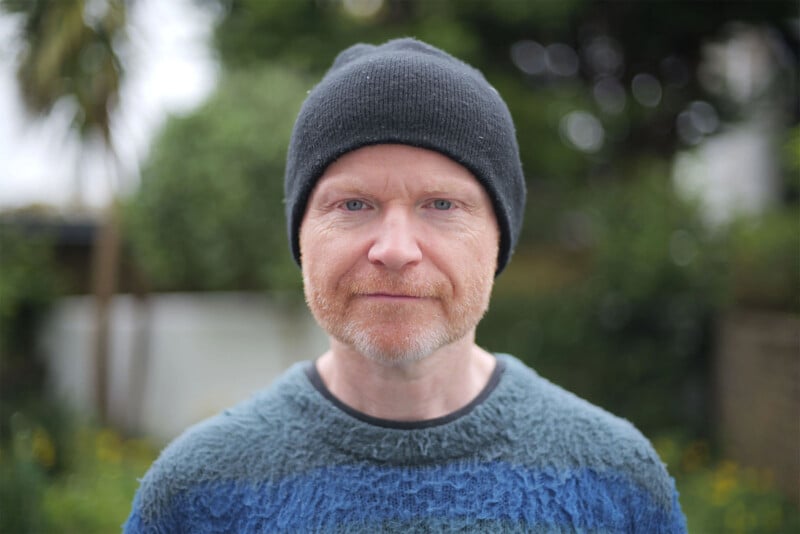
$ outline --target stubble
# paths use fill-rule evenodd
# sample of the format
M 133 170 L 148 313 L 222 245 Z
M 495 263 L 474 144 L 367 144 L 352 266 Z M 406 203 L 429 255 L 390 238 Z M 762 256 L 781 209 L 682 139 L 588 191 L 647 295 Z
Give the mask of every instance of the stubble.
M 454 288 L 447 280 L 428 281 L 416 280 L 408 276 L 374 272 L 369 274 L 345 276 L 332 287 L 326 287 L 311 274 L 304 273 L 304 284 L 307 303 L 319 324 L 333 338 L 369 359 L 385 365 L 401 365 L 421 360 L 442 347 L 461 339 L 472 331 L 487 309 L 492 285 L 478 275 L 464 281 L 462 288 Z M 378 301 L 367 297 L 376 293 L 411 296 L 416 299 L 398 303 Z

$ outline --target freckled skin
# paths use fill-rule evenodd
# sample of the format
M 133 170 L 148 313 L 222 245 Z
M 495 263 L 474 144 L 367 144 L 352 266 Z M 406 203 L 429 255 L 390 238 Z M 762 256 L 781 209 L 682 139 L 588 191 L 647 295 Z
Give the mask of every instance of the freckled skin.
M 317 321 L 332 337 L 332 350 L 349 351 L 388 365 L 418 361 L 457 343 L 472 351 L 476 326 L 488 306 L 498 254 L 499 231 L 490 201 L 482 186 L 467 169 L 437 152 L 403 145 L 375 145 L 352 151 L 330 165 L 312 192 L 300 230 L 303 276 L 307 302 Z

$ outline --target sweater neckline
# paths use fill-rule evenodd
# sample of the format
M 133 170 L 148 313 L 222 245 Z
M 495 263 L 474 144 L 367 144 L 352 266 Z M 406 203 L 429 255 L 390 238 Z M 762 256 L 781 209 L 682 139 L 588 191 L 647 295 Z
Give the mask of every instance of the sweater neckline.
M 372 416 L 355 409 L 344 403 L 332 394 L 323 381 L 318 371 L 314 361 L 307 362 L 304 371 L 309 381 L 319 393 L 339 410 L 363 422 L 376 427 L 400 430 L 410 430 L 429 429 L 451 423 L 467 415 L 486 401 L 499 384 L 505 368 L 505 361 L 495 357 L 496 363 L 487 383 L 477 396 L 467 404 L 455 411 L 440 417 L 415 421 L 404 421 L 381 418 Z

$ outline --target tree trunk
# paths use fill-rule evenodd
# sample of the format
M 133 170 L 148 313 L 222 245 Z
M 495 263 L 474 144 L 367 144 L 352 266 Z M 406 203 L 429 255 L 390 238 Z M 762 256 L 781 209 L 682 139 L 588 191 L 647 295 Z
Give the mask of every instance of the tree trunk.
M 116 202 L 112 202 L 102 220 L 95 236 L 93 251 L 93 290 L 95 301 L 95 328 L 92 346 L 95 371 L 95 404 L 96 414 L 100 423 L 105 425 L 108 421 L 108 392 L 109 370 L 110 328 L 110 314 L 112 301 L 116 290 L 119 266 L 120 239 L 118 215 Z

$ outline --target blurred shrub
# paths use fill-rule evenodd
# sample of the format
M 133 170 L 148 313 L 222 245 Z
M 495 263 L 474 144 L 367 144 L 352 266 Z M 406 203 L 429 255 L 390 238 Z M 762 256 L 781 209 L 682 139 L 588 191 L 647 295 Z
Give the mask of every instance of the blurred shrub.
M 789 130 L 786 141 L 783 148 L 783 159 L 786 170 L 786 196 L 794 200 L 795 204 L 800 198 L 800 125 L 797 125 Z
M 53 259 L 51 243 L 45 238 L 26 235 L 4 224 L 0 224 L 0 442 L 6 442 L 10 435 L 10 418 L 20 407 L 41 395 L 44 381 L 44 369 L 36 350 L 36 335 L 38 327 L 52 301 L 58 293 L 59 282 Z
M 155 450 L 147 443 L 136 440 L 124 440 L 111 430 L 82 427 L 71 433 L 68 442 L 58 442 L 44 427 L 19 413 L 13 419 L 11 442 L 0 447 L 0 532 L 12 532 L 16 534 L 69 532 L 92 533 L 119 532 L 122 524 L 129 514 L 133 497 L 138 486 L 137 478 L 143 475 L 156 456 Z M 69 452 L 68 468 L 56 473 L 51 469 L 57 447 L 65 446 Z
M 744 217 L 737 220 L 729 227 L 731 278 L 730 295 L 731 303 L 735 305 L 796 313 L 800 312 L 800 125 L 788 130 L 781 160 L 783 171 L 783 198 L 779 206 L 761 215 Z
M 31 357 L 28 353 L 33 346 L 36 325 L 57 293 L 58 285 L 57 276 L 53 260 L 51 243 L 45 238 L 26 235 L 5 224 L 0 224 L 0 352 L 3 364 L 1 376 L 8 377 L 14 370 L 14 366 Z M 14 384 L 2 384 L 7 387 L 18 386 L 18 380 L 14 380 Z
M 761 217 L 739 221 L 732 230 L 731 262 L 732 272 L 732 298 L 736 304 L 751 307 L 796 312 L 800 312 L 800 210 L 796 205 L 771 212 Z
M 0 444 L 0 532 L 24 533 L 41 531 L 42 526 L 41 503 L 47 481 L 46 469 L 51 462 L 53 447 L 44 444 L 52 443 L 47 436 L 47 432 L 40 425 L 32 425 L 22 414 L 15 414 L 7 423 L 9 430 Z
M 711 318 L 723 299 L 727 282 L 724 241 L 705 230 L 694 208 L 678 198 L 656 164 L 635 181 L 610 183 L 574 198 L 562 215 L 552 247 L 520 250 L 506 273 L 499 278 L 489 313 L 479 327 L 479 341 L 490 349 L 508 351 L 525 360 L 542 375 L 613 412 L 631 419 L 646 432 L 665 427 L 684 426 L 700 433 L 707 423 L 705 386 Z
M 151 452 L 139 452 L 140 446 L 117 441 L 103 449 L 99 441 L 75 431 L 74 420 L 60 405 L 47 398 L 44 389 L 44 368 L 37 352 L 36 335 L 38 326 L 58 292 L 60 285 L 50 240 L 21 233 L 0 224 L 0 531 L 18 534 L 49 532 L 118 532 L 128 512 L 138 476 L 145 471 L 154 456 Z
M 800 532 L 800 511 L 787 500 L 775 487 L 770 472 L 744 467 L 724 458 L 716 458 L 707 441 L 689 440 L 679 435 L 663 435 L 654 440 L 654 445 L 676 481 L 682 507 L 687 517 L 689 532 L 707 533 L 723 532 L 733 534 L 757 533 L 762 534 Z
M 283 200 L 283 175 L 286 150 L 295 116 L 310 85 L 290 69 L 263 64 L 259 69 L 228 73 L 222 77 L 217 93 L 203 108 L 189 117 L 172 119 L 157 144 L 143 175 L 140 189 L 127 206 L 124 227 L 138 261 L 156 289 L 188 289 L 201 290 L 299 287 L 300 277 L 288 250 L 285 231 Z
M 147 442 L 139 440 L 126 440 L 110 429 L 96 429 L 85 426 L 76 433 L 74 468 L 56 479 L 44 491 L 42 512 L 45 519 L 45 529 L 49 532 L 72 532 L 95 533 L 118 532 L 129 514 L 138 482 L 156 457 L 155 449 Z
M 0 532 L 40 532 L 44 525 L 41 508 L 47 485 L 56 476 L 67 471 L 72 451 L 71 446 L 72 439 L 70 421 L 57 406 L 45 401 L 29 399 L 16 401 L 12 407 L 16 410 L 3 422 L 6 430 L 0 443 L 0 519 Z

